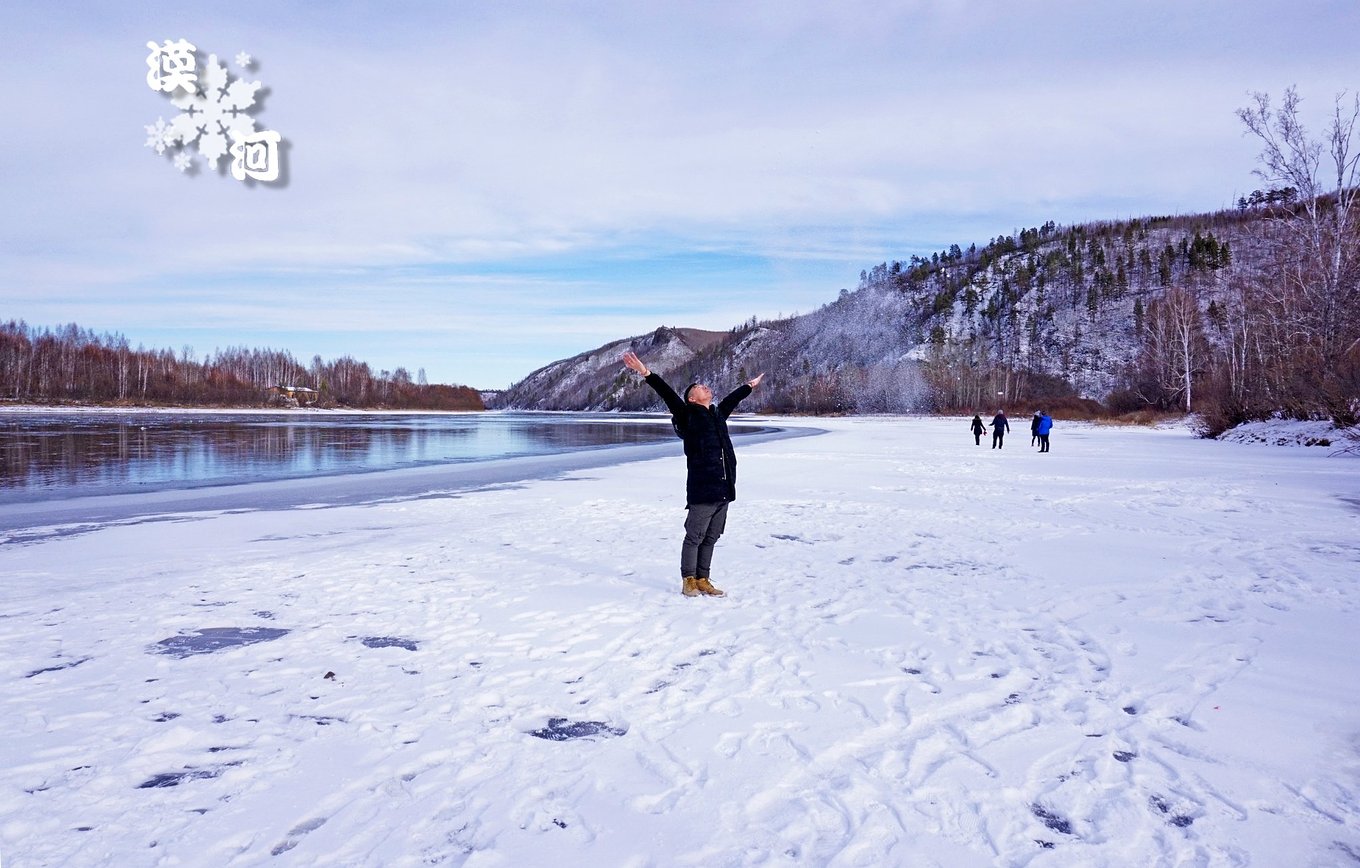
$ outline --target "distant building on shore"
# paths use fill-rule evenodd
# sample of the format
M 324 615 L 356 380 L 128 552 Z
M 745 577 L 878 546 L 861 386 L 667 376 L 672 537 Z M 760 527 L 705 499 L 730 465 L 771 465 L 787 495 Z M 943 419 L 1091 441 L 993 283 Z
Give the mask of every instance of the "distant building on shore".
M 286 402 L 290 402 L 297 406 L 306 406 L 316 403 L 319 397 L 318 391 L 307 387 L 277 385 L 270 388 L 269 392 Z

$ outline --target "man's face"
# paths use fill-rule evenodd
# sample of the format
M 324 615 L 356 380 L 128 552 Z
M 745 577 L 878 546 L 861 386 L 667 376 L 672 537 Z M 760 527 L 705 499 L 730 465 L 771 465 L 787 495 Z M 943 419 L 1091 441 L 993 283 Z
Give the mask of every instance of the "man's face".
M 688 400 L 706 407 L 712 404 L 712 392 L 708 387 L 702 384 L 698 384 L 689 389 Z

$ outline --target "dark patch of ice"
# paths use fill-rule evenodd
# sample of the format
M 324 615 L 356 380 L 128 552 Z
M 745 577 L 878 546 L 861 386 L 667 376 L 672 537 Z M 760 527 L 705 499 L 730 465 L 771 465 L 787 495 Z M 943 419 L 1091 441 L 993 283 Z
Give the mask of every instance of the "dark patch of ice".
M 903 668 L 902 671 L 907 674 L 912 675 L 920 675 L 922 670 L 915 668 Z
M 409 651 L 418 651 L 418 643 L 414 640 L 395 637 L 364 637 L 361 641 L 364 646 L 370 648 L 378 648 L 395 647 L 402 648 Z
M 53 666 L 47 667 L 29 672 L 25 677 L 30 678 L 42 674 L 59 671 L 76 667 L 92 659 L 92 657 L 85 657 L 80 659 L 64 662 Z
M 1056 845 L 1054 842 L 1039 839 L 1035 839 L 1036 844 L 1043 849 L 1055 849 Z
M 222 768 L 205 769 L 201 768 L 193 768 L 182 771 L 157 774 L 140 784 L 136 788 L 164 788 L 177 786 L 186 781 L 215 778 L 221 774 Z
M 181 713 L 173 712 L 163 712 L 159 715 L 151 720 L 154 722 L 167 722 L 178 718 L 182 716 Z
M 1112 756 L 1121 763 L 1127 763 L 1136 758 L 1137 754 L 1129 751 L 1115 751 Z
M 327 726 L 333 723 L 344 723 L 344 719 L 336 717 L 324 715 L 291 715 L 294 719 L 305 720 L 310 720 L 319 726 Z
M 1072 829 L 1070 821 L 1052 812 L 1038 803 L 1034 803 L 1029 807 L 1034 816 L 1042 821 L 1046 827 L 1062 834 L 1071 835 Z
M 268 620 L 272 620 L 276 617 L 273 612 L 266 610 L 259 610 L 252 613 L 257 617 Z
M 1122 708 L 1125 713 L 1129 715 L 1137 715 L 1138 709 L 1134 706 L 1130 705 Z
M 554 741 L 562 741 L 599 736 L 614 737 L 625 735 L 628 729 L 615 727 L 601 721 L 571 721 L 566 718 L 551 718 L 546 728 L 530 731 L 529 734 L 538 738 Z
M 1003 703 L 1008 706 L 1017 704 L 1021 701 L 1019 693 L 1010 693 Z
M 201 654 L 211 653 L 228 648 L 244 646 L 277 639 L 289 633 L 287 629 L 261 627 L 248 627 L 242 628 L 202 628 L 190 634 L 181 634 L 157 642 L 149 649 L 151 653 L 157 653 L 180 658 Z

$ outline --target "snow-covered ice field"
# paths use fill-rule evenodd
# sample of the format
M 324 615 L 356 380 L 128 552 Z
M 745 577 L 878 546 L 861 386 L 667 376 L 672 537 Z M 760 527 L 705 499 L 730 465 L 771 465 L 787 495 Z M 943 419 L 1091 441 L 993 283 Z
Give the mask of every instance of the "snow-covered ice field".
M 64 534 L 17 534 L 0 544 L 0 857 L 5 865 L 629 866 L 1346 865 L 1360 863 L 1360 462 L 1329 451 L 1198 441 L 1186 430 L 1057 425 L 1050 455 L 1035 454 L 1021 419 L 1003 451 L 974 446 L 965 419 L 809 420 L 827 435 L 739 446 L 740 492 L 715 558 L 714 580 L 730 597 L 690 599 L 678 594 L 684 465 L 678 455 L 429 499 L 137 519 Z

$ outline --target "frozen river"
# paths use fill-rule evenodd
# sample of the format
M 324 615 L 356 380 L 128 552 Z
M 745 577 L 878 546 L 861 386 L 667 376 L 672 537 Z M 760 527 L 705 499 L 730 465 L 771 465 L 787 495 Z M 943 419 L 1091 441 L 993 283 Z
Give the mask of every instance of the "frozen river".
M 130 413 L 90 413 L 16 414 L 0 417 L 0 503 L 29 502 L 80 496 L 115 494 L 330 475 L 546 454 L 673 440 L 670 426 L 656 417 L 544 414 L 357 414 L 353 415 Z
M 577 469 L 680 452 L 681 447 L 665 417 L 653 415 L 511 413 L 442 414 L 296 413 L 33 411 L 0 413 L 0 531 L 55 524 L 113 521 L 158 513 L 226 509 L 281 508 L 314 502 L 349 503 L 508 483 Z M 745 442 L 782 434 L 766 423 L 733 424 L 731 431 Z

